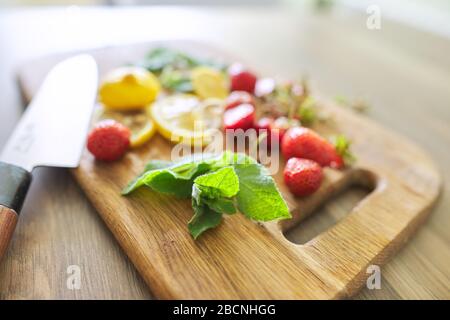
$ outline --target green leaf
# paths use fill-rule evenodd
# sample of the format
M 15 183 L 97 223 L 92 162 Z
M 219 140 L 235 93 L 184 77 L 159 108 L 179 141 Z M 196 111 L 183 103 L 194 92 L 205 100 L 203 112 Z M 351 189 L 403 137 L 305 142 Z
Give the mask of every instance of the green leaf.
M 161 169 L 169 167 L 173 165 L 173 162 L 164 160 L 150 160 L 146 165 L 144 169 L 144 172 L 157 169 Z
M 317 120 L 317 113 L 315 109 L 315 102 L 313 98 L 311 97 L 307 97 L 302 103 L 299 108 L 298 115 L 300 119 L 302 125 L 310 126 L 311 125 Z
M 207 162 L 189 162 L 188 159 L 164 168 L 146 171 L 130 183 L 122 192 L 123 195 L 128 194 L 142 186 L 146 185 L 156 191 L 175 195 L 182 198 L 186 198 L 191 196 L 193 181 L 196 177 L 208 171 L 210 167 Z M 150 164 L 149 167 L 151 168 L 156 164 Z
M 344 163 L 347 165 L 351 165 L 352 164 L 356 161 L 356 157 L 352 154 L 350 150 L 351 142 L 348 138 L 343 135 L 339 135 L 334 138 L 334 145 L 337 153 L 344 159 Z
M 148 163 L 145 171 L 123 190 L 123 194 L 127 194 L 142 186 L 147 186 L 156 191 L 171 194 L 180 197 L 192 197 L 192 205 L 195 213 L 188 226 L 191 233 L 195 239 L 203 232 L 218 225 L 221 220 L 223 213 L 232 214 L 236 212 L 235 202 L 240 211 L 248 217 L 255 220 L 264 221 L 290 217 L 290 213 L 273 180 L 266 169 L 252 158 L 242 154 L 226 151 L 219 155 L 209 154 L 196 154 L 182 159 L 175 163 L 159 160 L 155 160 Z
M 192 193 L 193 200 L 198 205 L 206 205 L 214 211 L 229 214 L 234 214 L 236 211 L 233 201 L 229 199 L 237 194 L 239 190 L 239 181 L 233 167 L 225 167 L 214 172 L 208 173 L 195 178 Z
M 169 66 L 175 69 L 180 70 L 187 70 L 197 66 L 204 65 L 210 66 L 221 70 L 225 70 L 226 65 L 213 61 L 202 59 L 197 58 L 182 52 L 169 48 L 159 47 L 161 48 L 156 48 L 149 52 L 143 60 L 138 63 L 138 65 L 147 69 L 152 72 L 158 73 L 162 71 L 165 67 Z
M 151 188 L 156 191 L 164 193 L 176 195 L 178 197 L 182 198 L 186 198 L 190 197 L 191 193 L 193 180 L 187 179 L 183 179 L 178 176 L 172 171 L 168 169 L 160 169 L 158 170 L 152 170 L 144 174 L 135 180 L 126 187 L 121 193 L 125 195 L 130 193 L 140 187 L 145 185 Z
M 268 221 L 276 219 L 285 219 L 291 217 L 288 207 L 278 190 L 273 179 L 264 167 L 258 164 L 249 164 L 245 165 L 235 165 L 235 171 L 239 178 L 240 189 L 237 195 L 237 201 L 239 210 L 248 217 L 254 220 L 261 221 Z
M 191 220 L 190 220 L 188 224 L 188 228 L 190 233 L 193 237 L 195 239 L 206 230 L 213 228 L 219 225 L 222 219 L 222 214 L 211 209 L 205 205 L 198 205 L 194 200 L 192 204 L 195 213 Z
M 184 92 L 193 92 L 193 87 L 190 75 L 190 73 L 182 70 L 175 70 L 171 65 L 164 67 L 160 75 L 160 80 L 163 87 L 169 89 L 173 91 Z
M 215 211 L 220 212 L 227 214 L 233 214 L 237 212 L 236 209 L 234 202 L 230 199 L 222 198 L 219 198 L 215 199 L 202 199 L 203 204 L 204 203 L 210 208 Z
M 141 66 L 146 68 L 150 71 L 154 72 L 158 72 L 162 70 L 165 66 L 176 63 L 178 53 L 174 50 L 166 48 L 156 48 L 148 53 L 144 60 L 139 63 Z
M 214 172 L 208 173 L 200 176 L 195 179 L 194 182 L 197 187 L 201 192 L 201 195 L 205 197 L 210 199 L 222 197 L 229 198 L 234 196 L 238 193 L 239 189 L 239 180 L 233 168 L 234 167 L 225 167 Z

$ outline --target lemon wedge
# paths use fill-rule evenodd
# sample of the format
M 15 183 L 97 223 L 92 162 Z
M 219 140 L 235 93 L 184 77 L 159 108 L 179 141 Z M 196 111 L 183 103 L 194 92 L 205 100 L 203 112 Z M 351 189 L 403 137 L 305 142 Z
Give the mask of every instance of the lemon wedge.
M 226 98 L 229 92 L 226 78 L 223 73 L 215 69 L 209 67 L 201 66 L 193 69 L 191 75 L 193 89 L 196 95 L 203 99 L 210 98 L 218 98 L 222 99 Z
M 170 141 L 193 145 L 204 146 L 211 142 L 214 134 L 218 133 L 221 125 L 221 121 L 224 108 L 222 99 L 207 99 L 201 102 L 195 95 L 181 94 L 176 94 L 159 100 L 154 103 L 151 108 L 151 114 L 158 130 L 161 135 Z
M 156 127 L 150 116 L 150 108 L 148 107 L 144 109 L 130 112 L 120 112 L 106 109 L 102 107 L 99 110 L 96 118 L 99 120 L 112 119 L 124 125 L 129 128 L 131 132 L 130 143 L 130 147 L 135 148 L 139 147 L 146 143 L 154 134 L 156 130 Z

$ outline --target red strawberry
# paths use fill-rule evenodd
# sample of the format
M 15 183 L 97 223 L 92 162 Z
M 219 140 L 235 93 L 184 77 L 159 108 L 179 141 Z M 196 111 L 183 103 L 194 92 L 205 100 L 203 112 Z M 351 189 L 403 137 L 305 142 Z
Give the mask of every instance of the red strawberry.
M 303 158 L 313 160 L 320 164 L 322 166 L 329 166 L 335 168 L 342 168 L 344 164 L 343 158 L 338 153 L 333 145 L 315 132 L 305 127 L 295 127 L 288 130 L 284 136 L 282 142 L 282 152 L 285 158 L 288 159 L 294 157 Z
M 306 196 L 311 194 L 315 192 L 320 187 L 323 177 L 322 169 L 318 163 L 314 161 L 306 159 L 296 158 L 295 157 L 288 160 L 284 170 L 284 180 L 289 189 L 294 195 L 299 196 Z
M 271 127 L 272 131 L 274 129 L 278 129 L 280 142 L 281 142 L 283 137 L 287 130 L 293 127 L 300 126 L 300 122 L 296 119 L 289 119 L 286 117 L 278 117 L 274 122 Z
M 272 125 L 273 125 L 274 120 L 272 118 L 266 117 L 262 117 L 257 121 L 255 125 L 255 129 L 259 131 L 260 130 L 270 130 Z
M 113 120 L 108 119 L 100 122 L 93 128 L 88 137 L 87 148 L 98 160 L 107 161 L 113 161 L 119 159 L 126 151 L 130 143 L 130 137 L 131 133 L 129 129 L 123 125 Z
M 240 71 L 236 73 L 231 75 L 231 91 L 245 91 L 249 93 L 253 93 L 254 91 L 257 78 L 255 75 L 248 71 Z
M 272 142 L 275 142 L 277 145 L 281 140 L 282 132 L 283 131 L 278 128 L 274 127 L 274 119 L 268 117 L 264 117 L 259 119 L 256 123 L 255 128 L 257 131 L 258 135 L 265 134 L 265 137 L 260 136 L 260 145 L 270 147 Z
M 255 116 L 255 109 L 253 105 L 246 103 L 245 104 L 241 104 L 235 107 L 225 111 L 223 120 L 224 124 L 224 129 L 234 129 L 232 130 L 241 129 L 246 130 L 254 126 Z
M 253 105 L 254 105 L 254 100 L 252 95 L 245 91 L 234 91 L 230 93 L 230 95 L 226 98 L 225 103 L 225 110 L 227 110 L 235 107 L 241 104 L 246 103 Z

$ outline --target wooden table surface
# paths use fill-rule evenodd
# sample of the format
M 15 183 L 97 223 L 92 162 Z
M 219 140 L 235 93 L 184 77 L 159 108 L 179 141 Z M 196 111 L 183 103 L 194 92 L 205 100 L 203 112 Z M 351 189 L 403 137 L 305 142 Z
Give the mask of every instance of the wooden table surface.
M 236 54 L 267 73 L 295 79 L 308 74 L 316 91 L 326 96 L 344 95 L 350 98 L 361 98 L 370 103 L 368 116 L 414 140 L 430 153 L 441 169 L 444 180 L 442 195 L 428 221 L 394 259 L 381 268 L 382 281 L 380 290 L 363 289 L 356 297 L 362 299 L 450 299 L 450 187 L 450 149 L 450 40 L 413 30 L 383 19 L 381 30 L 367 30 L 365 15 L 342 10 L 332 13 L 315 14 L 304 8 L 210 8 L 194 7 L 188 8 L 166 7 L 111 9 L 69 7 L 65 9 L 1 10 L 0 15 L 0 90 L 2 97 L 0 108 L 0 149 L 6 140 L 23 109 L 13 72 L 23 61 L 57 51 L 75 50 L 128 42 L 183 38 L 207 41 Z M 6 258 L 0 265 L 0 299 L 147 299 L 153 296 L 97 214 L 66 170 L 43 168 L 35 172 L 33 184 L 21 215 L 19 224 Z M 331 202 L 287 236 L 293 241 L 302 242 L 332 225 L 364 196 L 365 190 L 353 189 Z M 70 290 L 67 285 L 67 268 L 72 265 L 80 266 L 81 286 L 79 290 Z

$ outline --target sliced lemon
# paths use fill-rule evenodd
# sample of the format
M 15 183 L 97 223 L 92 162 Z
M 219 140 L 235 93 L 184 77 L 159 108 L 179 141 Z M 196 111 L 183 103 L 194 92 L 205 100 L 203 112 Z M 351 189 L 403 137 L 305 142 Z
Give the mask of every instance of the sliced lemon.
M 218 99 L 207 99 L 201 102 L 196 96 L 184 94 L 177 94 L 159 100 L 154 103 L 151 108 L 151 114 L 154 121 L 160 134 L 169 140 L 186 144 L 203 146 L 211 142 L 214 134 L 220 133 L 221 119 L 224 108 L 222 100 Z
M 101 107 L 98 112 L 97 119 L 99 120 L 108 119 L 112 119 L 124 125 L 129 128 L 131 132 L 130 143 L 130 147 L 135 148 L 139 147 L 146 143 L 154 134 L 156 130 L 155 124 L 151 119 L 149 106 L 145 109 L 131 112 L 121 112 L 105 109 Z
M 192 117 L 196 123 L 196 127 L 202 130 L 213 129 L 217 129 L 221 127 L 222 123 L 222 119 L 225 106 L 223 99 L 213 98 L 209 98 L 200 102 L 198 106 L 192 110 Z
M 226 78 L 223 73 L 215 69 L 209 67 L 201 66 L 202 67 L 197 67 L 192 70 L 192 83 L 194 92 L 202 99 L 211 98 L 218 98 L 223 99 L 227 96 L 229 92 Z
M 109 72 L 104 78 L 99 89 L 99 96 L 100 100 L 107 109 L 123 111 L 143 109 L 150 103 L 155 100 L 161 89 L 159 81 L 152 73 L 143 68 L 137 67 L 120 67 Z

